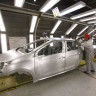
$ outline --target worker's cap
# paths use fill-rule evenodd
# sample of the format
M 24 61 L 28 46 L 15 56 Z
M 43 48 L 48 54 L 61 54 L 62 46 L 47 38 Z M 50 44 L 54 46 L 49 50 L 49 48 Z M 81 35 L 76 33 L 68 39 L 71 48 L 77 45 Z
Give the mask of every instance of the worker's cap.
M 92 37 L 88 34 L 85 34 L 84 37 L 86 39 L 90 39 Z

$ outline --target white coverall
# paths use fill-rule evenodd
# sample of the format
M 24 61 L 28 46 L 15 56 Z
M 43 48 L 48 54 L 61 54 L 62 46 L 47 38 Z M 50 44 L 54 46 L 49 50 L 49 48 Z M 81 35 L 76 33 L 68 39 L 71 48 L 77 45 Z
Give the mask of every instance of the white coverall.
M 90 74 L 91 70 L 95 71 L 93 59 L 94 57 L 94 52 L 92 39 L 87 40 L 89 41 L 83 41 L 85 42 L 81 43 L 81 47 L 82 45 L 85 49 L 86 55 L 85 53 L 86 58 L 86 62 L 87 66 L 86 64 L 87 68 L 86 72 Z

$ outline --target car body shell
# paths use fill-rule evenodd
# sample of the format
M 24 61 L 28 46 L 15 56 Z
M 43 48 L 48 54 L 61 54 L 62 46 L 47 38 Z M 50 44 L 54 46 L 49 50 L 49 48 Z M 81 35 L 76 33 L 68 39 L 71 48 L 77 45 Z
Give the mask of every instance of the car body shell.
M 78 48 L 74 50 L 70 50 L 68 51 L 68 48 L 67 48 L 68 46 L 67 46 L 67 42 L 74 42 L 74 40 L 69 40 L 69 39 L 60 39 L 60 38 L 53 38 L 53 39 L 48 38 L 47 39 L 45 38 L 44 40 L 49 40 L 48 41 L 40 45 L 40 46 L 32 50 L 31 52 L 25 54 L 23 54 L 17 51 L 18 48 L 13 49 L 6 52 L 7 52 L 0 55 L 0 61 L 2 65 L 2 62 L 5 64 L 5 66 L 3 66 L 3 68 L 1 70 L 4 75 L 9 75 L 15 73 L 15 72 L 28 73 L 32 75 L 33 78 L 33 82 L 36 82 L 43 79 L 42 79 L 49 78 L 49 77 L 55 76 L 55 75 L 61 74 L 61 73 L 64 73 L 68 71 L 72 70 L 78 67 L 77 66 L 79 65 L 81 59 L 82 59 L 82 53 L 81 53 L 81 50 Z M 62 45 L 62 48 L 60 52 L 59 51 L 57 53 L 48 54 L 46 55 L 46 54 L 42 54 L 40 53 L 42 49 L 44 49 L 46 46 L 49 46 L 52 42 L 61 42 Z M 39 55 L 39 52 L 41 55 Z M 37 40 L 38 42 L 39 40 Z M 48 48 L 47 49 L 48 49 Z M 54 51 L 55 52 L 55 51 Z M 7 64 L 7 65 L 6 65 Z

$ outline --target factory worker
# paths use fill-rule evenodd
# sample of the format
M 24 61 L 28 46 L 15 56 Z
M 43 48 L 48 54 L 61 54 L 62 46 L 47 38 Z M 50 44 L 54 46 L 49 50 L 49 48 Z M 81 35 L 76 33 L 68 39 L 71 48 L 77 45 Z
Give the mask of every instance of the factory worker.
M 89 74 L 92 72 L 95 72 L 94 64 L 93 60 L 94 56 L 94 52 L 93 43 L 90 35 L 89 34 L 85 34 L 83 38 L 84 38 L 83 42 L 81 43 L 77 40 L 79 39 L 76 40 L 79 45 L 84 47 L 85 52 L 86 64 L 86 68 L 87 66 L 86 71 L 84 71 L 84 73 Z

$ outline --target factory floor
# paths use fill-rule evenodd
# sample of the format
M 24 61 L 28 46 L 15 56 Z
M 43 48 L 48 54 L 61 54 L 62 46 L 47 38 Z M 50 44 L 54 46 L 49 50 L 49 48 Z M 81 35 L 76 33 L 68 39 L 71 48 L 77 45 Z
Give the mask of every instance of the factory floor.
M 0 93 L 0 96 L 96 96 L 96 73 L 94 73 L 90 76 L 82 72 L 82 69 L 83 71 L 85 67 L 81 67 L 81 68 L 68 72 L 67 73 L 56 76 L 42 81 L 40 81 L 34 84 L 33 83 L 29 83 L 25 85 L 18 87 L 17 89 L 2 93 Z M 96 65 L 95 66 L 96 68 Z

